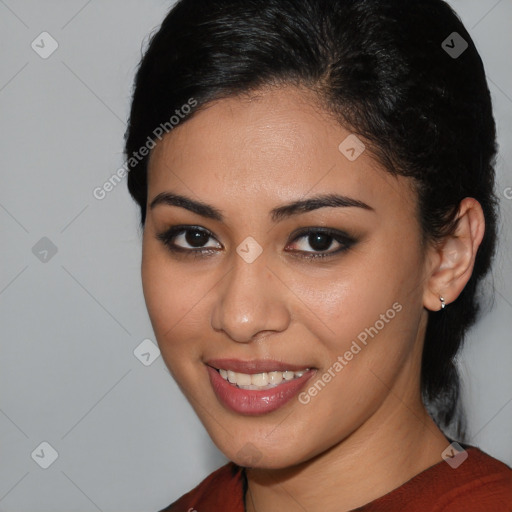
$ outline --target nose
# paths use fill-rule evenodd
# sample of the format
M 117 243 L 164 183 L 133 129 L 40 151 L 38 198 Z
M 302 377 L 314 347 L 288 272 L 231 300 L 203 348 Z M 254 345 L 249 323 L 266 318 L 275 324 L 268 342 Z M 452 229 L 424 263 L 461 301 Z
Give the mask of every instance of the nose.
M 234 341 L 241 343 L 247 343 L 273 332 L 282 332 L 289 326 L 290 316 L 287 301 L 287 288 L 281 283 L 267 266 L 265 258 L 261 255 L 255 262 L 247 263 L 237 255 L 232 269 L 216 287 L 217 295 L 212 312 L 211 324 L 214 330 L 222 331 Z

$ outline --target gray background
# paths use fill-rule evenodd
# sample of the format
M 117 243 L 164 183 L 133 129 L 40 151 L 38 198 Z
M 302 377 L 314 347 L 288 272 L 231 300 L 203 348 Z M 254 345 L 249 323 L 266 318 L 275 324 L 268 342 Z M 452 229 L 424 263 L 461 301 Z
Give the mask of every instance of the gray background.
M 0 122 L 2 126 L 0 141 L 1 177 L 0 200 L 1 259 L 0 290 L 1 361 L 0 376 L 0 431 L 1 437 L 0 510 L 6 512 L 157 511 L 196 484 L 226 459 L 215 449 L 167 372 L 160 356 L 146 367 L 134 356 L 134 349 L 145 339 L 155 339 L 145 310 L 140 281 L 140 238 L 137 209 L 130 199 L 124 181 L 100 201 L 91 194 L 123 164 L 122 145 L 134 72 L 148 34 L 159 25 L 171 3 L 163 0 L 76 0 L 70 1 L 0 0 Z M 484 60 L 495 105 L 499 133 L 498 188 L 502 210 L 501 245 L 493 276 L 497 296 L 492 310 L 472 332 L 461 359 L 472 444 L 512 465 L 512 343 L 512 268 L 511 255 L 512 179 L 512 84 L 511 47 L 512 0 L 452 0 L 474 39 Z M 43 60 L 30 45 L 45 30 L 60 46 L 51 56 Z M 51 451 L 38 445 L 45 440 L 58 452 L 58 459 L 46 470 L 36 464 L 50 461 Z M 53 256 L 48 240 L 46 236 L 58 250 Z M 51 48 L 47 38 L 43 50 Z

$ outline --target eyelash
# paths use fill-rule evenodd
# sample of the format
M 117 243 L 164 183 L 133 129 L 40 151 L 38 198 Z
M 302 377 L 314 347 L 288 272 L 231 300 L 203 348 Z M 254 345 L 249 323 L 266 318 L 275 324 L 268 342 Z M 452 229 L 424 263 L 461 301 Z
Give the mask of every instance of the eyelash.
M 306 228 L 295 233 L 293 238 L 287 245 L 303 238 L 308 237 L 313 234 L 320 234 L 328 236 L 341 245 L 339 249 L 329 252 L 295 251 L 301 255 L 299 257 L 310 260 L 331 258 L 344 252 L 351 248 L 357 242 L 354 238 L 343 232 L 329 228 Z M 160 241 L 173 253 L 180 253 L 187 257 L 192 257 L 196 258 L 205 257 L 219 251 L 219 249 L 203 249 L 199 248 L 193 249 L 189 249 L 177 246 L 173 243 L 175 238 L 180 235 L 189 232 L 200 232 L 206 235 L 210 238 L 215 238 L 211 232 L 203 228 L 196 226 L 181 225 L 172 227 L 163 232 L 157 234 L 156 238 Z

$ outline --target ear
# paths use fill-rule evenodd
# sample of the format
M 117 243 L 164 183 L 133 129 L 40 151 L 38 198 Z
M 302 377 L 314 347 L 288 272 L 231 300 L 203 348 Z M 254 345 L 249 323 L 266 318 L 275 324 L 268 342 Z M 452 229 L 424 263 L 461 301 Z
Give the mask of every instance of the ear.
M 439 297 L 443 297 L 446 305 L 456 300 L 471 277 L 477 252 L 483 238 L 485 230 L 485 220 L 482 208 L 479 202 L 472 198 L 465 198 L 460 204 L 457 216 L 458 224 L 454 234 L 447 237 L 430 249 L 431 253 L 429 259 L 430 265 L 429 274 L 424 293 L 423 303 L 425 308 L 434 311 L 441 310 L 441 301 Z

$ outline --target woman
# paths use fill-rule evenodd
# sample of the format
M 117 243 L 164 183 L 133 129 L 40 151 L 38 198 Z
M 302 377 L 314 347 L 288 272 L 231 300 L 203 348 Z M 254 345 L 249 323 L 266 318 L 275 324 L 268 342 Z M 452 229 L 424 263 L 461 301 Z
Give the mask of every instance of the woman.
M 464 442 L 455 357 L 477 313 L 477 285 L 490 268 L 496 237 L 496 204 L 494 194 L 495 124 L 482 62 L 466 29 L 443 0 L 182 0 L 174 7 L 152 39 L 137 74 L 125 149 L 131 167 L 128 188 L 140 207 L 143 230 L 142 279 L 147 308 L 165 362 L 218 448 L 232 461 L 166 509 L 173 511 L 373 510 L 444 511 L 512 511 L 512 472 L 508 466 Z

